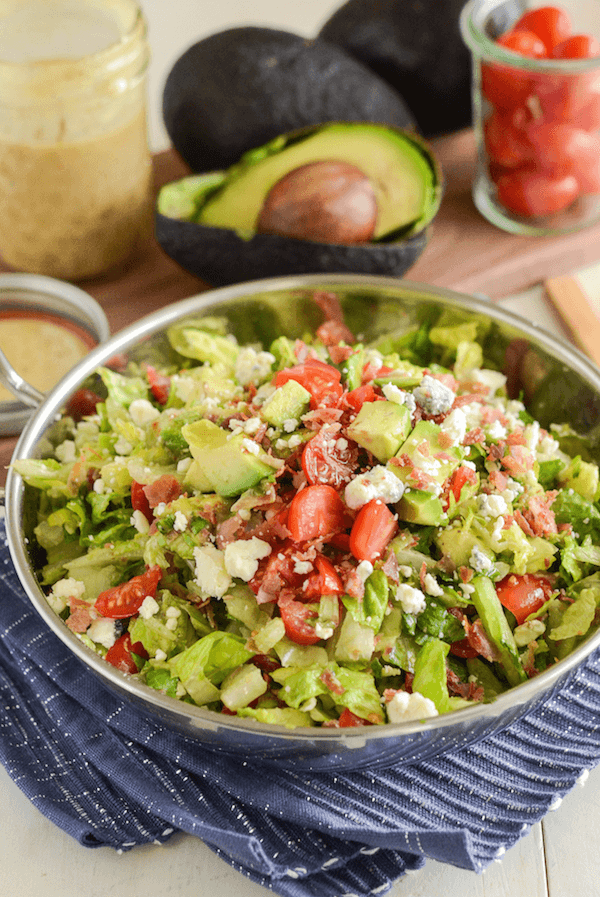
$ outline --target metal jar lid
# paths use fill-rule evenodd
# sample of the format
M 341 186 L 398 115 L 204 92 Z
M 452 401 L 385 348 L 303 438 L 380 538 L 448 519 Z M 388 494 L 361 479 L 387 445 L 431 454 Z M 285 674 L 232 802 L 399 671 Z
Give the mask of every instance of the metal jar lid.
M 89 338 L 92 345 L 104 342 L 110 335 L 109 325 L 105 313 L 97 302 L 90 295 L 74 285 L 43 275 L 16 273 L 0 274 L 0 315 L 25 313 L 27 317 L 45 316 L 58 324 L 63 321 L 72 328 L 74 326 Z M 2 352 L 0 347 L 0 382 L 15 395 L 14 401 L 0 401 L 0 436 L 16 435 L 21 431 L 36 405 L 45 397 L 22 378 L 19 372 L 14 370 Z

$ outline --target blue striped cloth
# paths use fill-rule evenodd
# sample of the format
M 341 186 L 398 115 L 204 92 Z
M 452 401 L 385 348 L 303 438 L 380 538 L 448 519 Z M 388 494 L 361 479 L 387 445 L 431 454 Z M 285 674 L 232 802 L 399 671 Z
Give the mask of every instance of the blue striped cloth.
M 569 677 L 564 687 L 511 727 L 471 747 L 407 767 L 349 772 L 296 772 L 272 767 L 266 777 L 261 766 L 206 751 L 196 742 L 147 720 L 105 687 L 63 645 L 31 608 L 19 583 L 5 543 L 4 525 L 0 522 L 0 760 L 14 781 L 46 817 L 86 847 L 108 846 L 121 850 L 167 839 L 176 829 L 198 837 L 238 871 L 283 897 L 359 897 L 385 893 L 405 872 L 420 869 L 427 857 L 479 872 L 529 831 L 600 758 L 600 655 L 596 655 Z

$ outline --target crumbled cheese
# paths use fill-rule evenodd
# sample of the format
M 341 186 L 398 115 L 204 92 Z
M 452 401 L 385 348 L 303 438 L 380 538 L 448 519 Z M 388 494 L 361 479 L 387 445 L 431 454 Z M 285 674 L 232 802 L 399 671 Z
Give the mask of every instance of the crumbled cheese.
M 297 448 L 303 441 L 302 437 L 298 434 L 293 434 L 287 441 L 287 447 L 291 449 Z
M 160 411 L 153 406 L 147 399 L 134 399 L 129 406 L 129 414 L 133 422 L 138 426 L 142 427 L 155 420 L 160 416 Z
M 63 463 L 69 463 L 76 460 L 75 441 L 67 439 L 55 448 L 55 455 L 57 459 Z
M 85 592 L 85 584 L 81 581 L 71 578 L 63 578 L 55 583 L 47 597 L 47 601 L 55 612 L 59 614 L 67 607 L 68 600 L 72 598 L 82 598 Z
M 218 549 L 212 545 L 205 545 L 194 548 L 195 571 L 195 579 L 202 592 L 213 597 L 222 597 L 231 585 L 231 578 L 225 566 L 225 552 Z
M 438 715 L 438 712 L 433 701 L 418 692 L 409 693 L 404 691 L 396 691 L 390 700 L 386 702 L 386 712 L 390 723 L 399 723 L 428 718 Z
M 533 421 L 524 428 L 524 433 L 527 446 L 532 452 L 536 450 L 540 436 L 540 425 L 538 421 Z
M 465 416 L 466 430 L 469 431 L 481 426 L 482 422 L 482 415 L 483 407 L 480 402 L 471 402 L 460 407 Z
M 345 501 L 349 508 L 356 509 L 374 499 L 379 499 L 386 503 L 393 504 L 401 500 L 404 490 L 404 485 L 398 477 L 383 465 L 377 465 L 367 472 L 359 475 L 349 482 L 345 489 Z
M 102 477 L 98 477 L 98 478 L 94 480 L 93 487 L 93 491 L 98 494 L 103 494 L 106 490 L 106 486 Z
M 154 656 L 157 661 L 161 662 L 166 660 L 167 658 L 167 654 L 162 649 L 158 648 L 157 649 Z
M 93 641 L 103 646 L 108 649 L 112 647 L 117 639 L 115 624 L 114 620 L 106 618 L 100 618 L 93 621 L 86 631 L 86 635 Z
M 134 510 L 130 518 L 131 525 L 135 527 L 138 532 L 142 534 L 147 534 L 149 531 L 150 525 L 148 520 L 141 510 Z
M 294 564 L 293 569 L 295 573 L 302 574 L 300 575 L 310 573 L 313 569 L 313 563 L 308 560 L 302 560 L 298 558 L 294 557 Z
M 410 578 L 413 572 L 411 567 L 408 565 L 399 565 L 398 572 L 405 578 Z
M 254 455 L 258 455 L 260 451 L 260 446 L 255 442 L 245 437 L 242 441 L 242 445 L 245 450 Z
M 258 417 L 252 417 L 245 421 L 243 426 L 244 432 L 248 435 L 255 435 L 262 426 L 262 420 Z
M 486 431 L 486 435 L 488 439 L 493 440 L 500 440 L 505 438 L 507 434 L 507 430 L 498 419 L 487 426 Z
M 139 609 L 139 615 L 144 619 L 148 619 L 155 615 L 160 609 L 158 602 L 151 596 L 146 595 Z
M 173 529 L 177 532 L 183 532 L 187 529 L 188 521 L 186 516 L 181 510 L 176 510 L 174 518 Z
M 271 375 L 272 366 L 276 361 L 275 356 L 269 352 L 263 351 L 257 351 L 250 346 L 241 348 L 236 361 L 235 376 L 237 382 L 244 386 L 251 384 L 257 385 L 267 379 Z
M 454 408 L 443 421 L 440 426 L 441 430 L 450 441 L 452 446 L 457 446 L 461 444 L 465 437 L 467 429 L 467 420 L 464 411 L 460 408 Z
M 174 631 L 177 629 L 178 621 L 175 617 L 169 617 L 166 621 L 165 625 L 168 630 L 170 631 Z
M 401 604 L 404 612 L 417 615 L 426 609 L 426 601 L 424 593 L 420 589 L 405 583 L 401 583 L 396 590 L 396 600 Z
M 118 455 L 125 456 L 130 455 L 133 449 L 132 445 L 124 436 L 120 435 L 116 441 L 114 447 Z
M 164 502 L 159 502 L 159 504 L 155 507 L 154 511 L 156 516 L 161 516 L 165 513 L 166 509 L 166 503 Z
M 475 381 L 488 387 L 488 397 L 495 396 L 498 391 L 504 388 L 507 378 L 503 373 L 488 369 L 473 369 L 470 375 Z
M 444 594 L 443 590 L 433 575 L 429 573 L 425 573 L 423 584 L 426 593 L 435 597 L 438 597 Z
M 290 418 L 283 421 L 283 430 L 287 433 L 291 433 L 295 431 L 298 427 L 299 423 L 297 419 L 293 418 Z
M 507 503 L 512 503 L 519 495 L 523 493 L 524 489 L 523 485 L 511 478 L 509 478 L 505 488 L 501 493 L 502 496 Z
M 382 390 L 386 399 L 389 401 L 399 405 L 406 405 L 406 406 L 411 414 L 416 410 L 416 400 L 412 393 L 407 392 L 396 385 L 391 383 L 387 383 L 382 386 Z
M 420 385 L 413 390 L 413 394 L 417 402 L 427 414 L 438 415 L 448 412 L 452 406 L 456 397 L 455 393 L 447 386 L 443 383 L 430 375 L 426 374 L 421 381 Z
M 181 612 L 180 608 L 173 606 L 169 606 L 164 613 L 167 618 L 177 618 L 181 616 Z
M 508 513 L 508 507 L 506 502 L 502 495 L 495 494 L 491 495 L 484 494 L 477 497 L 477 511 L 485 518 L 492 519 L 500 517 Z
M 176 467 L 178 473 L 186 473 L 192 464 L 192 460 L 191 456 L 186 458 L 182 458 L 177 464 L 177 469 Z
M 366 581 L 373 571 L 373 567 L 372 563 L 366 560 L 363 560 L 357 565 L 356 572 L 359 578 L 364 582 Z
M 493 569 L 494 565 L 493 561 L 476 545 L 474 545 L 470 555 L 468 565 L 477 573 L 486 573 Z
M 256 574 L 259 564 L 259 560 L 268 556 L 271 552 L 271 546 L 266 542 L 256 537 L 246 540 L 240 540 L 229 543 L 226 547 L 224 553 L 224 568 L 229 576 L 241 579 L 247 582 Z

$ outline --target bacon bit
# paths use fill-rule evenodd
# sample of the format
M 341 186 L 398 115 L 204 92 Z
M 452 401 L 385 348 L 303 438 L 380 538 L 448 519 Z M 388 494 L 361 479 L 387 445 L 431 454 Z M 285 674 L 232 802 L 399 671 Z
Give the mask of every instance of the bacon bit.
M 515 476 L 524 475 L 527 471 L 532 469 L 533 465 L 533 456 L 520 445 L 511 445 L 509 453 L 500 459 L 503 466 L 508 470 L 511 475 Z
M 567 532 L 571 533 L 573 530 L 572 524 L 570 523 L 562 523 L 558 525 L 558 532 Z
M 540 671 L 535 666 L 535 650 L 537 646 L 537 641 L 534 640 L 528 644 L 526 650 L 522 656 L 522 663 L 524 671 L 529 679 L 536 677 Z
M 78 606 L 75 610 L 72 610 L 70 616 L 67 618 L 66 623 L 67 627 L 74 633 L 82 633 L 86 631 L 92 622 L 92 619 L 89 606 Z
M 345 693 L 345 690 L 331 669 L 325 669 L 319 678 L 331 693 L 341 696 Z
M 433 378 L 437 380 L 446 386 L 455 393 L 459 390 L 459 383 L 451 373 L 447 373 L 437 372 L 433 373 L 428 371 L 429 375 Z
M 219 549 L 223 549 L 237 538 L 240 538 L 240 530 L 244 530 L 247 522 L 238 514 L 218 524 L 216 528 L 216 544 Z
M 351 346 L 339 346 L 331 345 L 328 347 L 329 355 L 333 363 L 337 365 L 342 363 L 348 359 L 354 352 Z
M 494 487 L 497 491 L 502 492 L 507 488 L 508 482 L 508 476 L 497 470 L 492 470 L 489 474 L 489 481 Z
M 381 369 L 381 365 L 375 361 L 371 361 L 364 365 L 362 372 L 361 380 L 362 384 L 368 383 L 372 381 L 377 375 Z
M 438 443 L 442 449 L 450 448 L 453 444 L 453 440 L 451 435 L 447 431 L 441 430 L 438 434 Z
M 477 427 L 466 433 L 464 438 L 462 444 L 466 446 L 471 445 L 476 445 L 483 444 L 485 440 L 485 434 L 483 428 Z
M 510 514 L 506 514 L 503 518 L 504 521 L 502 529 L 509 529 L 515 521 L 514 516 L 515 515 Z
M 389 459 L 388 464 L 392 466 L 396 466 L 401 468 L 412 467 L 413 463 L 412 459 L 405 453 L 399 456 L 395 456 Z
M 484 697 L 484 691 L 483 687 L 473 682 L 464 683 L 452 669 L 447 668 L 447 683 L 449 695 L 459 696 L 467 700 L 478 701 L 483 701 Z
M 524 432 L 520 429 L 508 433 L 506 440 L 509 445 L 525 445 L 527 444 Z
M 460 578 L 463 583 L 468 583 L 472 579 L 474 575 L 474 571 L 469 567 L 463 566 L 459 566 L 459 574 Z
M 425 472 L 414 466 L 408 475 L 407 481 L 410 481 L 409 485 L 413 485 L 417 488 L 426 491 L 430 485 L 434 482 L 434 478 Z
M 302 416 L 302 421 L 308 429 L 317 431 L 327 424 L 337 423 L 341 418 L 343 413 L 343 409 L 332 407 L 325 407 L 321 406 L 316 409 Z
M 447 555 L 442 555 L 442 557 L 438 560 L 437 564 L 441 572 L 451 575 L 455 573 L 456 569 L 456 565 L 454 561 Z
M 169 474 L 164 474 L 153 482 L 144 486 L 143 491 L 152 509 L 163 503 L 167 504 L 179 497 L 182 493 L 181 487 L 179 481 L 173 476 Z
M 532 496 L 529 500 L 527 507 L 523 512 L 515 511 L 515 518 L 525 534 L 531 536 L 545 536 L 559 533 L 554 514 L 550 507 L 557 495 L 557 491 L 545 492 L 545 496 Z
M 410 694 L 412 693 L 413 689 L 414 674 L 406 670 L 405 677 L 405 681 L 404 683 L 405 691 Z
M 323 344 L 328 347 L 330 356 L 336 363 L 331 352 L 334 347 L 341 348 L 337 345 L 342 342 L 353 343 L 353 336 L 345 324 L 332 320 L 327 320 L 317 328 L 316 334 Z M 349 354 L 353 353 L 351 346 L 348 346 Z
M 491 642 L 485 631 L 480 619 L 478 619 L 472 624 L 465 618 L 462 622 L 470 645 L 480 655 L 490 662 L 495 662 L 500 660 L 500 653 L 496 646 Z
M 360 600 L 364 597 L 365 585 L 364 581 L 357 572 L 356 566 L 352 566 L 349 570 L 340 569 L 340 573 L 342 574 L 342 580 L 345 592 L 350 597 Z
M 423 561 L 421 566 L 419 575 L 421 588 L 425 592 L 425 579 L 427 572 L 427 562 Z
M 344 315 L 339 296 L 334 292 L 322 290 L 316 290 L 313 294 L 313 300 L 322 311 L 327 321 L 331 321 L 344 326 L 346 335 L 340 338 L 352 343 L 356 342 L 354 335 L 344 323 Z
M 109 360 L 105 362 L 105 366 L 118 373 L 124 373 L 128 365 L 129 361 L 128 355 L 125 353 L 117 353 L 110 358 Z
M 399 564 L 396 555 L 393 551 L 390 551 L 386 559 L 381 568 L 390 581 L 396 584 L 399 584 Z
M 490 387 L 479 381 L 465 380 L 461 382 L 461 387 L 464 389 L 468 389 L 479 398 L 486 397 L 490 390 Z
M 481 394 L 473 393 L 468 393 L 456 397 L 453 404 L 452 408 L 459 407 L 476 402 L 483 403 L 483 398 Z
M 419 452 L 423 458 L 427 458 L 431 457 L 431 448 L 429 442 L 426 440 L 421 441 L 416 447 L 415 451 Z

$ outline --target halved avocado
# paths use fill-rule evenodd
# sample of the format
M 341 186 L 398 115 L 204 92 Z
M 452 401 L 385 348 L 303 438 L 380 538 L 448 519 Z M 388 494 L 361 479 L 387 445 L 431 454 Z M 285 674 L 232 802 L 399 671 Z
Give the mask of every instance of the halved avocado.
M 228 29 L 209 36 L 191 46 L 175 63 L 167 78 L 163 94 L 163 120 L 174 147 L 193 170 L 200 172 L 228 168 L 248 150 L 292 130 L 337 120 L 382 122 L 401 128 L 414 127 L 414 119 L 403 100 L 390 85 L 340 47 L 321 40 L 313 41 L 289 32 L 262 27 L 249 26 Z
M 215 286 L 268 276 L 337 271 L 401 276 L 413 265 L 427 244 L 427 228 L 440 206 L 443 179 L 437 161 L 427 146 L 412 132 L 371 123 L 332 122 L 282 136 L 248 153 L 228 171 L 194 175 L 163 187 L 157 201 L 156 236 L 163 249 L 185 268 Z M 257 220 L 269 193 L 288 173 L 324 159 L 336 159 L 362 169 L 373 186 L 377 204 L 377 218 L 370 242 L 324 242 L 256 231 Z

